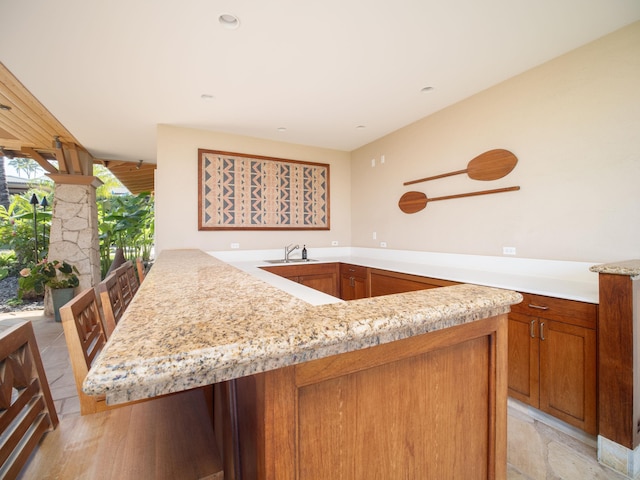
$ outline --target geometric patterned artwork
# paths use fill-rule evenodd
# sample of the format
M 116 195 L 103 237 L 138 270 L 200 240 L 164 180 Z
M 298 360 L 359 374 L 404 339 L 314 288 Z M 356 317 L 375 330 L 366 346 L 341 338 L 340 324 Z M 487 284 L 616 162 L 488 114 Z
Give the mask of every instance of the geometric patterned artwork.
M 276 230 L 293 230 L 316 229 L 326 230 L 330 229 L 329 192 L 329 165 L 244 154 L 198 149 L 199 189 L 198 210 L 199 218 L 198 230 L 246 230 L 253 229 Z

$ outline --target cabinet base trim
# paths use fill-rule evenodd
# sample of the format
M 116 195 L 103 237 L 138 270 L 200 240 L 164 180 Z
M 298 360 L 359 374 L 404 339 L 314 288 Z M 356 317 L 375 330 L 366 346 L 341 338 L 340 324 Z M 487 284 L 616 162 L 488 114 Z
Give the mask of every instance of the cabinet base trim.
M 567 423 L 536 408 L 530 406 L 509 396 L 508 401 L 508 409 L 509 415 L 523 415 L 527 416 L 531 419 L 540 422 L 565 434 L 570 436 L 583 443 L 592 447 L 597 448 L 597 438 Z

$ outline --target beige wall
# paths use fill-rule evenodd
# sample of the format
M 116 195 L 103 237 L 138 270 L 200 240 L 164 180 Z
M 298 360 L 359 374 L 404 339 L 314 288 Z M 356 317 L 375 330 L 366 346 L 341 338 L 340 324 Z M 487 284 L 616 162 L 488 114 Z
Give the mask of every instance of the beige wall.
M 205 250 L 230 250 L 230 243 L 239 243 L 241 249 L 265 249 L 278 248 L 293 242 L 306 245 L 310 248 L 331 246 L 331 240 L 337 240 L 342 247 L 350 244 L 350 156 L 348 152 L 343 152 L 199 130 L 160 125 L 157 130 L 158 138 L 156 185 L 156 252 L 166 249 L 183 248 L 199 248 Z M 199 148 L 260 155 L 330 164 L 331 231 L 198 231 L 197 152 Z
M 640 22 L 513 78 L 352 152 L 352 246 L 377 247 L 384 240 L 389 248 L 486 255 L 501 255 L 503 245 L 516 247 L 518 257 L 588 261 L 611 261 L 640 257 Z M 403 187 L 404 181 L 461 169 L 476 155 L 493 148 L 504 148 L 512 151 L 519 159 L 516 169 L 504 179 L 490 182 L 474 181 L 464 175 Z M 397 206 L 398 199 L 408 190 L 419 190 L 432 197 L 513 185 L 521 185 L 521 191 L 429 203 L 423 211 L 410 215 L 402 213 Z M 385 164 L 379 164 L 381 155 L 385 155 Z M 376 159 L 376 167 L 371 167 L 371 159 Z M 377 240 L 372 240 L 372 232 L 377 232 Z
M 350 153 L 197 130 L 166 126 L 158 126 L 157 214 L 157 248 L 200 248 L 206 250 L 229 250 L 231 242 L 239 242 L 242 249 L 279 248 L 290 242 L 305 243 L 311 247 L 328 247 L 334 239 L 344 246 L 378 247 L 381 241 L 387 242 L 388 248 L 486 255 L 501 255 L 503 246 L 517 247 L 517 257 L 602 262 L 640 257 L 640 31 L 640 22 L 522 74 Z M 197 227 L 197 148 L 213 149 L 327 163 L 331 163 L 331 231 L 249 232 L 198 232 Z M 403 187 L 403 181 L 461 169 L 475 156 L 494 147 L 510 149 L 520 160 L 515 170 L 503 179 L 490 182 L 473 181 L 464 175 Z M 402 214 L 396 203 L 407 190 L 419 190 L 432 197 L 513 185 L 522 186 L 518 192 L 429 203 L 424 210 L 413 215 Z

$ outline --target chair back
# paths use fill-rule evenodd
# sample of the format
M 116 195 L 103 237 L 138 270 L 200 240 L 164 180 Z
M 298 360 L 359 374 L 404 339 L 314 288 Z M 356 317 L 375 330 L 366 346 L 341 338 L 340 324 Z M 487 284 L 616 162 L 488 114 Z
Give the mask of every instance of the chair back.
M 130 260 L 128 263 L 129 264 L 126 270 L 129 283 L 132 294 L 133 297 L 136 294 L 140 284 L 139 283 L 138 278 L 136 272 L 136 268 Z
M 54 429 L 59 424 L 31 322 L 26 322 L 15 326 L 0 335 L 0 437 L 1 441 L 0 452 L 0 478 L 15 479 L 45 433 Z
M 123 301 L 124 308 L 126 309 L 130 303 L 133 298 L 134 292 L 132 291 L 130 279 L 128 270 L 132 267 L 132 263 L 129 260 L 115 270 L 115 274 L 120 288 Z
M 82 389 L 82 385 L 93 362 L 102 349 L 107 339 L 100 315 L 94 288 L 90 287 L 77 296 L 60 309 L 64 333 L 68 349 L 81 407 L 81 414 L 94 413 L 105 409 L 104 397 L 92 396 L 85 394 Z
M 138 257 L 137 259 L 136 257 L 136 266 L 139 284 L 140 284 L 144 281 L 145 275 L 145 266 L 143 261 L 142 258 Z
M 106 279 L 99 283 L 98 288 L 103 310 L 105 331 L 107 338 L 109 338 L 123 314 L 125 310 L 121 289 L 116 274 L 112 272 Z

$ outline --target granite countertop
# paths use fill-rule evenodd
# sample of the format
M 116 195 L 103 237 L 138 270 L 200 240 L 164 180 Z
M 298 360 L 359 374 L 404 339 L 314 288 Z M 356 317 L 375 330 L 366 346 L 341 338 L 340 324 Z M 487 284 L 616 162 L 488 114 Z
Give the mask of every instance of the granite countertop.
M 261 279 L 198 250 L 174 250 L 161 253 L 84 382 L 83 390 L 90 395 L 106 394 L 108 403 L 116 403 L 188 389 L 406 338 L 508 312 L 511 305 L 523 300 L 519 292 L 467 284 L 352 301 L 313 305 L 277 288 Z
M 608 274 L 626 275 L 634 277 L 640 275 L 640 260 L 637 259 L 633 260 L 618 262 L 596 265 L 590 268 L 592 272 Z

